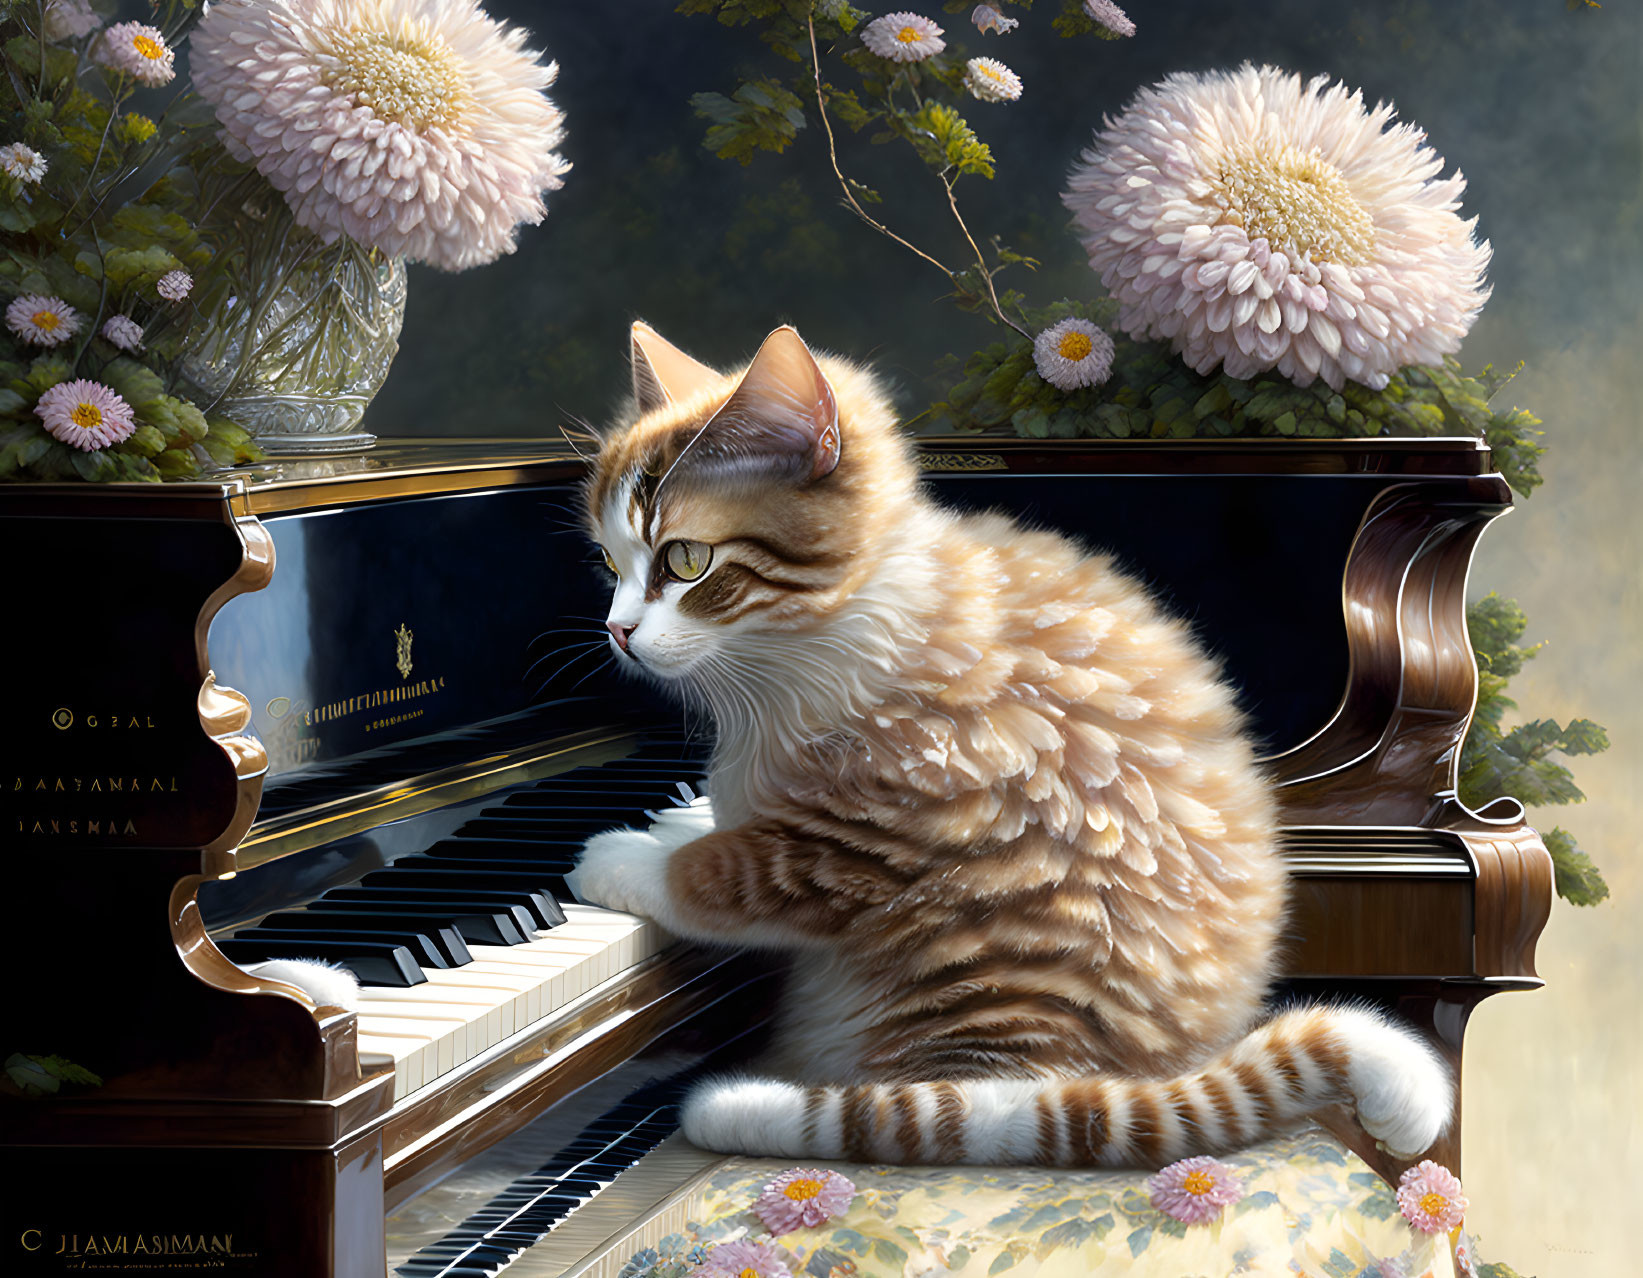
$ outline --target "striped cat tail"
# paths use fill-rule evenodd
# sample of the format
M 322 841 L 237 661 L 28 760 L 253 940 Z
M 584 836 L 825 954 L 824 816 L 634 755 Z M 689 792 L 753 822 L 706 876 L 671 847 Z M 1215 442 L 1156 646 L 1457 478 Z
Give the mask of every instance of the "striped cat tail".
M 701 1084 L 686 1098 L 681 1121 L 686 1138 L 705 1148 L 750 1155 L 919 1164 L 1098 1166 L 1158 1166 L 1182 1157 L 1241 1148 L 1283 1131 L 1321 1107 L 1350 1100 L 1364 1128 L 1397 1155 L 1416 1157 L 1441 1136 L 1449 1121 L 1453 1091 L 1449 1070 L 1424 1042 L 1370 1010 L 1313 1006 L 1280 1014 L 1199 1069 L 1172 1079 L 1097 1077 L 1068 1080 L 982 1080 L 813 1087 L 756 1079 L 714 1079 Z

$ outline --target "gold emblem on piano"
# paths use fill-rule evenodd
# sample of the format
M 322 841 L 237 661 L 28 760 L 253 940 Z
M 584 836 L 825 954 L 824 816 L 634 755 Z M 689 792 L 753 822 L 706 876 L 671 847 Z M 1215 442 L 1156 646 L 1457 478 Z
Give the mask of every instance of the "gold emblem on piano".
M 411 648 L 413 637 L 413 633 L 403 622 L 395 633 L 397 643 L 396 666 L 403 679 L 408 677 L 412 670 Z

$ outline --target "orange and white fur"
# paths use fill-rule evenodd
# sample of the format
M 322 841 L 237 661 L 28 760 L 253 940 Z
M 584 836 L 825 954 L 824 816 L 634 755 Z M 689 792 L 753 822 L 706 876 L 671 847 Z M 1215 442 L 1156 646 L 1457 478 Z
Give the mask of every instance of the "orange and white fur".
M 635 324 L 632 343 L 639 419 L 604 438 L 588 490 L 590 528 L 617 577 L 608 622 L 617 661 L 710 712 L 718 730 L 705 803 L 589 840 L 571 884 L 582 900 L 649 916 L 686 938 L 791 951 L 795 966 L 762 1076 L 706 1081 L 686 1099 L 683 1131 L 702 1147 L 759 1155 L 923 1163 L 1148 1165 L 1252 1143 L 1338 1101 L 1353 1106 L 1364 1128 L 1399 1157 L 1422 1153 L 1446 1127 L 1453 1088 L 1446 1066 L 1416 1037 L 1368 1009 L 1317 1006 L 1262 1017 L 1286 902 L 1273 805 L 1229 689 L 1185 627 L 1104 556 L 997 514 L 958 515 L 924 494 L 886 397 L 865 369 L 810 350 L 791 327 L 772 332 L 748 368 L 721 375 Z

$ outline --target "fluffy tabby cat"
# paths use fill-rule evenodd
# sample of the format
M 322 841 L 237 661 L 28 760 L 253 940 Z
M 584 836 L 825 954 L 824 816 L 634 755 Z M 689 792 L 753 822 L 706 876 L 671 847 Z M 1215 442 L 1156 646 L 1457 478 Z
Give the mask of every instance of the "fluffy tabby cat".
M 682 1128 L 697 1145 L 746 1154 L 924 1163 L 1150 1164 L 1250 1144 L 1335 1101 L 1353 1104 L 1364 1128 L 1401 1157 L 1421 1153 L 1443 1132 L 1451 1107 L 1449 1071 L 1419 1039 L 1366 1010 L 1314 1006 L 1261 1020 L 1285 904 L 1285 872 L 1275 851 L 1275 809 L 1228 689 L 1187 631 L 1106 557 L 999 515 L 957 515 L 925 496 L 885 395 L 862 368 L 809 350 L 793 328 L 776 329 L 746 369 L 720 375 L 636 323 L 632 345 L 639 419 L 604 439 L 587 494 L 591 529 L 617 579 L 607 624 L 618 661 L 710 711 L 718 730 L 705 805 L 666 814 L 649 830 L 613 830 L 589 841 L 571 884 L 582 900 L 650 916 L 683 937 L 792 951 L 795 965 L 763 1078 L 710 1080 L 687 1098 Z

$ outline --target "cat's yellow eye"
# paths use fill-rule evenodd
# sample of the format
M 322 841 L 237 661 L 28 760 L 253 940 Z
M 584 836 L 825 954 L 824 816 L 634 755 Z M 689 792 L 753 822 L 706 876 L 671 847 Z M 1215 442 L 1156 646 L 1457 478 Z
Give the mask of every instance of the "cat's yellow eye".
M 664 552 L 665 563 L 668 573 L 680 581 L 693 581 L 701 577 L 711 564 L 712 547 L 702 542 L 680 540 L 669 543 Z
M 620 577 L 620 573 L 610 553 L 605 548 L 601 547 L 600 548 L 606 566 L 613 575 Z

